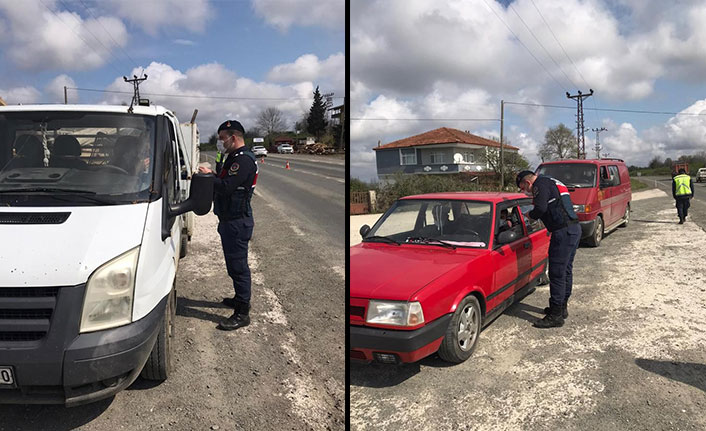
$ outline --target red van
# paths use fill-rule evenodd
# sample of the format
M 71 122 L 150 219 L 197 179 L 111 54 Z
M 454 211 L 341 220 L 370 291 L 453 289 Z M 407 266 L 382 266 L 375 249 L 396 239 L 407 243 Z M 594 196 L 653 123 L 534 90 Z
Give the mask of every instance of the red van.
M 541 163 L 536 173 L 550 176 L 562 182 L 568 187 L 573 205 L 582 229 L 582 237 L 588 245 L 595 247 L 599 245 L 604 235 L 618 227 L 628 225 L 630 217 L 630 205 L 632 197 L 630 180 L 628 170 L 623 160 L 617 159 L 600 159 L 594 160 L 573 159 Z

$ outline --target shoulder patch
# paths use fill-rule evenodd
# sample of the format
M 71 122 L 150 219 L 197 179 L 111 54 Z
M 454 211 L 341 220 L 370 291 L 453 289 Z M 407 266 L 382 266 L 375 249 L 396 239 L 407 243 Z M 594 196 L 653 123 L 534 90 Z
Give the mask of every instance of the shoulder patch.
M 240 166 L 237 162 L 233 162 L 233 163 L 230 167 L 228 173 L 230 175 L 237 175 Z
M 537 197 L 539 193 L 539 188 L 535 187 L 532 188 L 532 193 L 534 197 Z

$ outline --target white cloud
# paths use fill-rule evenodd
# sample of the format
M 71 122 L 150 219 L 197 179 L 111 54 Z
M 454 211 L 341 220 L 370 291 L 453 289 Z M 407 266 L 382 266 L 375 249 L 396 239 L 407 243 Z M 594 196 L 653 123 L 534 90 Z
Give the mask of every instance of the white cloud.
M 147 34 L 155 35 L 162 29 L 184 28 L 193 32 L 201 32 L 206 28 L 206 24 L 213 18 L 214 13 L 208 0 L 108 0 L 104 6 L 119 16 L 128 20 L 138 26 Z M 234 3 L 235 6 L 241 3 Z
M 179 45 L 190 46 L 194 46 L 198 45 L 194 41 L 185 39 L 176 39 L 172 42 Z
M 319 82 L 324 81 L 335 84 L 335 88 L 343 88 L 345 84 L 345 57 L 343 53 L 336 53 L 321 61 L 315 54 L 306 54 L 299 57 L 292 63 L 278 65 L 272 68 L 268 74 L 268 79 L 277 82 L 293 83 L 307 81 Z
M 7 104 L 30 104 L 39 101 L 42 93 L 32 86 L 26 86 L 24 87 L 18 87 L 6 89 L 0 88 L 0 95 Z
M 255 12 L 269 24 L 284 32 L 294 25 L 301 26 L 316 26 L 344 30 L 345 2 L 341 0 L 253 0 L 252 5 Z
M 284 113 L 288 125 L 292 126 L 294 122 L 300 119 L 303 112 L 308 112 L 312 102 L 314 88 L 312 82 L 304 82 L 292 85 L 281 85 L 265 82 L 260 82 L 240 76 L 218 63 L 200 65 L 183 72 L 167 64 L 153 62 L 143 70 L 149 77 L 140 87 L 141 97 L 150 99 L 152 103 L 162 105 L 175 112 L 180 121 L 188 121 L 195 108 L 199 110 L 197 121 L 203 135 L 208 136 L 215 131 L 218 125 L 225 120 L 234 118 L 242 122 L 247 131 L 256 127 L 256 118 L 260 111 L 270 106 L 276 107 Z M 111 104 L 130 103 L 131 94 L 109 94 L 104 101 Z M 118 77 L 106 89 L 113 91 L 127 91 L 132 89 L 124 83 L 122 77 Z M 155 94 L 164 94 L 195 97 L 174 97 L 158 96 Z M 288 100 L 247 100 L 260 98 L 290 99 Z M 133 74 L 140 74 L 143 69 L 133 69 Z M 243 98 L 242 100 L 229 100 L 228 97 Z
M 74 88 L 76 87 L 74 80 L 65 74 L 61 74 L 49 82 L 44 89 L 45 100 L 54 103 L 64 103 L 64 86 Z M 74 90 L 67 89 L 67 96 L 69 103 L 79 103 L 78 93 Z
M 6 0 L 0 0 L 0 13 L 6 20 L 4 35 L 0 42 L 10 59 L 20 68 L 40 71 L 57 69 L 70 70 L 83 70 L 97 68 L 110 61 L 114 54 L 116 43 L 121 46 L 125 45 L 127 38 L 126 28 L 120 20 L 112 17 L 100 16 L 96 19 L 83 19 L 78 13 L 55 10 L 52 2 L 45 2 L 46 8 L 42 3 L 33 1 L 21 2 Z

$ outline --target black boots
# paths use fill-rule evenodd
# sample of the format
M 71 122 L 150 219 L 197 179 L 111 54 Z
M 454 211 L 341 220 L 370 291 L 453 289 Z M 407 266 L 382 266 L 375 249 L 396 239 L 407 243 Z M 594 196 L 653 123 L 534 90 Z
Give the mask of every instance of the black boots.
M 552 304 L 549 308 L 549 313 L 542 319 L 535 322 L 534 326 L 538 328 L 544 328 L 561 327 L 564 323 L 564 319 L 563 314 L 567 308 L 564 306 L 557 306 Z
M 685 218 L 683 217 L 681 218 L 680 219 L 680 220 L 678 224 L 683 224 L 685 220 Z
M 250 323 L 249 312 L 250 308 L 249 304 L 244 304 L 237 302 L 233 302 L 234 312 L 232 316 L 228 318 L 221 321 L 217 327 L 217 329 L 224 330 L 228 331 L 237 329 L 241 327 L 248 326 Z M 233 299 L 231 298 L 225 298 L 223 302 L 226 303 L 226 299 Z
M 568 313 L 567 304 L 564 304 L 562 308 L 562 316 L 564 319 L 568 318 Z M 545 307 L 543 311 L 545 315 L 546 314 L 549 314 L 551 309 L 549 308 L 551 307 Z
M 225 297 L 224 299 L 223 297 L 222 303 L 227 306 L 233 308 L 236 306 L 235 297 Z

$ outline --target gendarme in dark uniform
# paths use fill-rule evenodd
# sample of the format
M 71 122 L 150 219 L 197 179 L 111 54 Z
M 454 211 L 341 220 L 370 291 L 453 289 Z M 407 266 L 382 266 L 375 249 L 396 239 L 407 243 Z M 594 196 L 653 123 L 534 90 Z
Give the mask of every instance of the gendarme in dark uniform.
M 537 321 L 534 325 L 541 328 L 558 327 L 564 325 L 564 319 L 568 317 L 567 305 L 572 289 L 572 271 L 574 258 L 581 236 L 581 229 L 571 201 L 568 189 L 564 184 L 553 178 L 542 175 L 537 176 L 531 171 L 523 171 L 518 174 L 516 181 L 519 188 L 532 191 L 534 208 L 528 214 L 531 219 L 540 219 L 551 234 L 548 257 L 550 285 L 550 294 L 549 307 L 545 309 L 546 316 L 541 320 Z
M 234 308 L 234 314 L 219 324 L 218 329 L 231 330 L 250 324 L 249 316 L 251 293 L 251 275 L 248 263 L 248 243 L 252 236 L 254 224 L 251 204 L 251 200 L 257 180 L 258 168 L 255 155 L 243 144 L 244 129 L 240 123 L 234 120 L 223 122 L 218 129 L 219 136 L 224 142 L 227 156 L 214 182 L 214 212 L 219 218 L 218 232 L 221 238 L 228 275 L 232 278 L 235 294 L 234 298 L 224 298 L 223 302 Z M 239 133 L 231 135 L 234 131 Z

